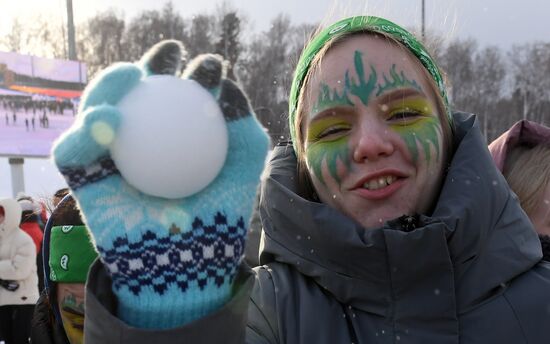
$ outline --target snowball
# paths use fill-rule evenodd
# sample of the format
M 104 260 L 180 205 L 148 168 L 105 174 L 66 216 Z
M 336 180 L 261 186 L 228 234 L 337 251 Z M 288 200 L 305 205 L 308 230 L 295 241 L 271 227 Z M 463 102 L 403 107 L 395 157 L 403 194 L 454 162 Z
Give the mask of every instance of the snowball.
M 171 199 L 186 197 L 195 194 L 211 183 L 222 169 L 227 154 L 228 144 L 227 126 L 220 108 L 212 95 L 193 80 L 187 80 L 165 75 L 148 76 L 121 100 L 118 107 L 122 115 L 121 122 L 110 148 L 111 156 L 124 179 L 131 185 L 145 194 Z

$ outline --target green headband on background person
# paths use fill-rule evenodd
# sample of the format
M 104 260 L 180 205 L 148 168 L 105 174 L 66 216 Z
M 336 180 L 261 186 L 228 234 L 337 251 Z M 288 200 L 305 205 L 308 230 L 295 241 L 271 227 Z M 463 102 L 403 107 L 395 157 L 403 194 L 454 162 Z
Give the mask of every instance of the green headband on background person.
M 78 226 L 55 226 L 51 228 L 49 264 L 50 268 L 50 278 L 53 282 L 72 283 L 83 283 L 86 281 L 89 268 L 98 255 L 93 245 L 86 226 L 82 225 Z
M 395 39 L 409 49 L 419 60 L 429 73 L 435 82 L 443 99 L 447 114 L 450 124 L 452 121 L 446 88 L 441 73 L 439 69 L 425 48 L 411 33 L 394 23 L 382 18 L 371 16 L 356 16 L 341 20 L 324 29 L 312 39 L 304 49 L 299 59 L 291 86 L 289 101 L 289 125 L 291 138 L 296 152 L 297 153 L 295 120 L 298 100 L 303 83 L 310 67 L 311 63 L 320 50 L 333 38 L 341 35 L 345 33 L 351 33 L 363 31 L 386 34 Z

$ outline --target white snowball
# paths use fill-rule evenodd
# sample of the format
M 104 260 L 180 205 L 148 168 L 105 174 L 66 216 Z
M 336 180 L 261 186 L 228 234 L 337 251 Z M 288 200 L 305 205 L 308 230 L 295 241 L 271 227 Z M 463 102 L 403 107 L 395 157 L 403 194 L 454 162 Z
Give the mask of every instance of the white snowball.
M 121 124 L 111 145 L 111 156 L 124 179 L 131 185 L 145 194 L 171 199 L 189 196 L 201 190 L 213 181 L 223 167 L 228 147 L 228 137 L 226 123 L 217 102 L 211 94 L 194 81 L 181 79 L 173 76 L 152 76 L 145 79 L 120 101 L 118 107 L 122 114 Z

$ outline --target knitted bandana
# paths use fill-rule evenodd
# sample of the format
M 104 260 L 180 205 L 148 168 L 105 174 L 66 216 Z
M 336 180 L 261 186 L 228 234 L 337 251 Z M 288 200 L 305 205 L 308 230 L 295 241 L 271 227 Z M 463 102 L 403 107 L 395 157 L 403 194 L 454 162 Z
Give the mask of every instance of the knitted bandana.
M 311 63 L 317 54 L 328 41 L 343 34 L 361 31 L 386 34 L 395 39 L 409 49 L 420 61 L 427 70 L 434 80 L 444 101 L 449 121 L 451 123 L 451 118 L 446 89 L 439 69 L 425 48 L 411 33 L 394 23 L 382 18 L 371 16 L 356 16 L 341 20 L 326 28 L 313 38 L 303 51 L 297 65 L 290 91 L 289 102 L 289 121 L 290 135 L 296 152 L 296 135 L 295 120 L 297 103 L 303 81 L 310 67 Z
M 50 267 L 50 279 L 55 282 L 72 283 L 83 283 L 86 281 L 89 268 L 98 255 L 92 244 L 90 236 L 86 226 L 55 226 L 51 228 L 49 265 Z

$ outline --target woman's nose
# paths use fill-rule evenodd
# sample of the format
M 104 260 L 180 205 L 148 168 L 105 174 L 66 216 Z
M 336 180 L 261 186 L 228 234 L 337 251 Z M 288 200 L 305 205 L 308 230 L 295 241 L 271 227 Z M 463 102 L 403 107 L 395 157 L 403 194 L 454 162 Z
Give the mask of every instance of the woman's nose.
M 380 158 L 390 156 L 394 150 L 394 145 L 388 132 L 388 128 L 382 125 L 377 125 L 373 123 L 366 123 L 361 126 L 361 130 L 357 133 L 358 137 L 356 141 L 355 147 L 353 147 L 353 158 L 355 162 L 360 163 L 366 160 L 371 161 L 375 161 Z

